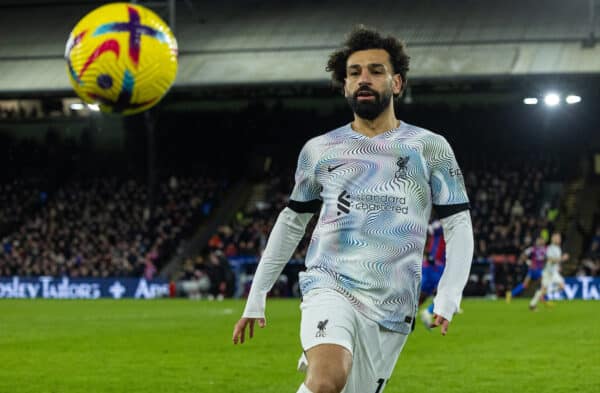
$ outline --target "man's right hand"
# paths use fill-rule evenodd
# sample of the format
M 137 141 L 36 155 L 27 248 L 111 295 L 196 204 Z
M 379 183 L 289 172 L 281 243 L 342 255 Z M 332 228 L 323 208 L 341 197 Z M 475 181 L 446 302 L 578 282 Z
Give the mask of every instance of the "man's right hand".
M 266 324 L 265 318 L 241 318 L 234 327 L 233 336 L 232 340 L 234 344 L 238 343 L 243 344 L 245 340 L 245 334 L 246 328 L 249 324 L 249 338 L 253 338 L 254 332 L 254 327 L 256 320 L 261 328 L 265 328 Z

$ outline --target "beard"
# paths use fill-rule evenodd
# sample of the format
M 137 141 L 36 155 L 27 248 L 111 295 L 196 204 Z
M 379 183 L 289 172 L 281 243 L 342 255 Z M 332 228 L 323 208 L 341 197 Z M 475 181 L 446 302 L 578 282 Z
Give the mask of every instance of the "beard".
M 386 89 L 382 95 L 375 91 L 367 87 L 360 87 L 352 96 L 346 96 L 346 99 L 353 111 L 358 117 L 368 120 L 373 120 L 376 118 L 388 107 L 393 95 L 391 89 Z M 358 100 L 358 96 L 360 92 L 368 92 L 373 95 L 374 99 L 372 100 Z

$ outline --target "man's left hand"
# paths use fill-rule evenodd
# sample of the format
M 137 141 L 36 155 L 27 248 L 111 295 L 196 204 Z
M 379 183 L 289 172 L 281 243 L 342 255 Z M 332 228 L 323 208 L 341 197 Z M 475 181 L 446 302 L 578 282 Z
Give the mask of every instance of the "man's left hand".
M 436 327 L 441 326 L 441 333 L 444 337 L 447 334 L 448 328 L 450 322 L 446 319 L 440 315 L 434 314 L 434 320 L 432 324 L 432 327 Z

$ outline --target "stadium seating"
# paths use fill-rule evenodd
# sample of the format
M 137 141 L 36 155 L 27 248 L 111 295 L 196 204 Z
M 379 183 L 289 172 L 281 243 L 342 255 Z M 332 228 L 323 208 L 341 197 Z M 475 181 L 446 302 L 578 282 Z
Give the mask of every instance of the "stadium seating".
M 99 178 L 71 182 L 48 196 L 44 204 L 29 216 L 22 217 L 22 223 L 9 233 L 4 234 L 2 241 L 3 251 L 0 255 L 0 276 L 35 276 L 39 275 L 81 277 L 141 276 L 151 279 L 174 252 L 179 242 L 197 226 L 200 218 L 209 214 L 219 190 L 216 182 L 209 178 L 179 178 L 172 176 L 159 183 L 154 209 L 148 209 L 148 197 L 144 183 L 133 179 Z

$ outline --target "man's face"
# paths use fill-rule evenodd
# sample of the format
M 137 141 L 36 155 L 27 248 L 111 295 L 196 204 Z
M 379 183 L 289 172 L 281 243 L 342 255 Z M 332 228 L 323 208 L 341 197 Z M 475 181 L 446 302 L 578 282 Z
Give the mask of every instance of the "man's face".
M 347 60 L 345 85 L 344 90 L 345 96 L 354 113 L 361 118 L 372 120 L 378 117 L 389 105 L 393 95 L 401 93 L 402 81 L 399 74 L 393 74 L 393 68 L 390 62 L 388 53 L 383 49 L 369 49 L 352 53 Z
M 553 234 L 551 239 L 553 244 L 558 245 L 560 245 L 561 241 L 561 235 L 556 233 L 557 234 Z

